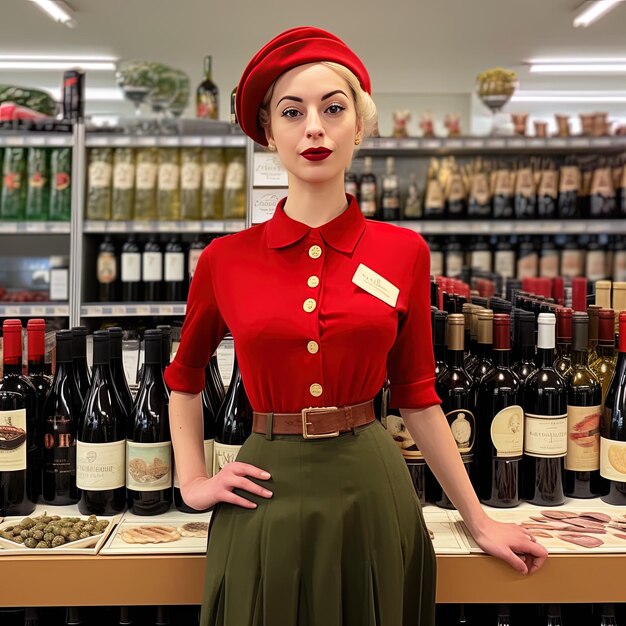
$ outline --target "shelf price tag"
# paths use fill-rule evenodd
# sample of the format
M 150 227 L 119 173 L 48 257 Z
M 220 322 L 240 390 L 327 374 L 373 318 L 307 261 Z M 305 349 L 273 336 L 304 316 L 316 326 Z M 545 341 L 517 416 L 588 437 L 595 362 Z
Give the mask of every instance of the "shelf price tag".
M 168 316 L 173 315 L 174 311 L 173 306 L 171 305 L 159 305 L 161 306 L 154 307 L 154 314 Z
M 107 228 L 106 226 L 108 232 L 125 232 L 130 229 L 129 222 L 125 221 L 112 221 L 107 223 Z
M 6 138 L 6 145 L 9 146 L 24 146 L 25 144 L 25 138 L 20 136 L 10 136 Z
M 70 146 L 72 142 L 72 138 L 71 135 L 60 135 L 62 134 L 54 135 L 54 134 L 47 137 L 47 145 L 52 146 L 58 147 L 63 146 Z
M 154 137 L 138 137 L 136 141 L 138 146 L 152 147 L 157 145 L 157 139 Z
M 20 313 L 23 313 L 25 315 L 29 315 L 30 307 L 6 306 L 5 311 L 7 316 L 20 316 Z
M 440 140 L 432 139 L 428 139 L 423 141 L 423 147 L 427 149 L 439 149 L 442 145 Z M 404 141 L 403 144 L 404 146 Z
M 14 222 L 8 222 L 4 223 L 0 222 L 0 232 L 3 233 L 13 233 L 17 232 L 17 228 L 18 224 Z
M 31 314 L 34 316 L 40 316 L 42 317 L 46 315 L 46 307 L 40 306 L 32 306 L 31 309 Z
M 130 137 L 126 136 L 121 136 L 123 137 L 114 137 L 111 143 L 115 146 L 129 146 L 131 142 Z
M 464 144 L 466 148 L 473 149 L 482 149 L 485 145 L 483 141 L 479 139 L 467 139 Z
M 245 137 L 229 136 L 224 139 L 224 145 L 228 147 L 245 147 Z
M 216 220 L 207 220 L 202 223 L 202 231 L 205 232 L 216 233 L 221 232 L 225 232 L 225 225 L 224 221 Z
M 142 306 L 137 306 L 136 309 L 137 315 L 141 315 L 145 316 L 150 314 L 150 307 L 148 306 L 140 305 Z
M 574 147 L 589 147 L 591 144 L 590 140 L 586 138 L 575 138 L 571 140 L 571 146 Z
M 161 145 L 168 147 L 176 147 L 180 145 L 180 141 L 178 137 L 163 137 L 160 141 Z
M 127 311 L 127 307 L 119 305 L 117 306 L 113 306 L 112 308 L 112 312 L 114 316 L 122 316 L 126 315 Z
M 239 232 L 245 228 L 245 220 L 226 220 L 225 223 L 225 232 Z

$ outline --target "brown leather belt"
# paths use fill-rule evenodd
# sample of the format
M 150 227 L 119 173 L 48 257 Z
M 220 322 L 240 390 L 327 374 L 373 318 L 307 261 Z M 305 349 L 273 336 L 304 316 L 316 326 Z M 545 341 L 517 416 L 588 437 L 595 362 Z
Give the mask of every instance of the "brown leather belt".
M 340 433 L 347 432 L 357 427 L 371 423 L 376 419 L 372 400 L 359 404 L 342 407 L 311 407 L 303 409 L 300 413 L 253 413 L 253 432 L 266 435 L 269 429 L 271 435 L 300 435 L 307 439 L 316 439 L 338 437 Z

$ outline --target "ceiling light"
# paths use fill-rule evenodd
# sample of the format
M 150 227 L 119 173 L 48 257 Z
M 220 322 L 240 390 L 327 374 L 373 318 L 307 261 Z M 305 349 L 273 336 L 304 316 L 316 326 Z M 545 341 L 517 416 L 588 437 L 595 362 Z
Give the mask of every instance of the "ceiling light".
M 87 87 L 85 90 L 85 99 L 88 101 L 98 102 L 111 101 L 124 101 L 124 96 L 121 90 L 116 88 L 101 88 L 95 87 L 91 88 Z M 62 90 L 57 87 L 50 88 L 46 87 L 39 87 L 40 89 L 49 93 L 56 99 L 60 100 L 62 96 Z
M 599 19 L 614 8 L 624 0 L 596 0 L 592 2 L 589 1 L 584 3 L 578 14 L 574 19 L 573 23 L 574 27 L 587 27 Z
M 77 69 L 103 71 L 114 71 L 116 67 L 115 63 L 109 62 L 91 62 L 69 61 L 0 61 L 0 70 L 49 70 L 62 71 L 70 69 Z
M 47 14 L 55 21 L 63 24 L 73 29 L 77 25 L 70 8 L 63 0 L 29 0 L 34 3 L 43 11 Z
M 622 73 L 626 73 L 626 63 L 542 63 L 540 64 L 532 64 L 530 67 L 530 73 Z
M 54 61 L 81 62 L 115 62 L 119 60 L 115 57 L 108 56 L 58 55 L 31 55 L 9 54 L 0 54 L 0 61 L 41 61 L 45 62 Z
M 534 91 L 530 90 L 525 91 L 519 90 L 511 97 L 511 103 L 536 103 L 545 102 L 568 103 L 622 103 L 626 102 L 626 91 L 550 91 L 538 90 Z
M 626 63 L 626 57 L 591 57 L 587 58 L 583 57 L 562 57 L 560 58 L 545 58 L 531 59 L 527 62 L 531 65 L 560 64 L 601 64 L 605 63 L 609 64 L 618 63 Z

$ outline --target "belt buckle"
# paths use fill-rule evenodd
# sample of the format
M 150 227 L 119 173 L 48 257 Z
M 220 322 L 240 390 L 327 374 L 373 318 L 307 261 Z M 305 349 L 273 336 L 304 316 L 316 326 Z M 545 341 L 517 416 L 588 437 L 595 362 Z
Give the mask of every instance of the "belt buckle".
M 302 427 L 304 439 L 313 439 L 334 438 L 339 436 L 340 432 L 338 431 L 329 433 L 317 434 L 309 434 L 307 426 L 312 424 L 311 422 L 307 422 L 307 416 L 312 413 L 316 413 L 325 412 L 333 410 L 337 410 L 337 407 L 309 407 L 301 410 L 302 416 Z

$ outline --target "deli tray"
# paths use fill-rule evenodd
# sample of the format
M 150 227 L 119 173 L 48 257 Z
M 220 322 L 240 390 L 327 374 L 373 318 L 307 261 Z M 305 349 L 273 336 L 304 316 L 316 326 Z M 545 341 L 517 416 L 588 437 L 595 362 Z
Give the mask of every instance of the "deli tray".
M 143 517 L 132 515 L 127 512 L 118 524 L 101 551 L 102 555 L 174 554 L 205 554 L 207 545 L 208 529 L 212 513 L 196 514 L 172 513 L 151 517 Z

